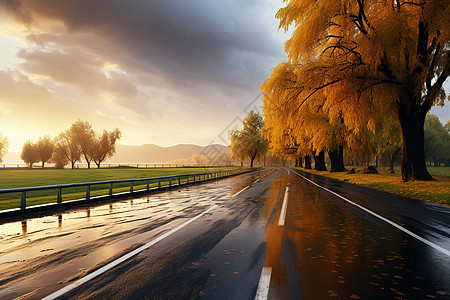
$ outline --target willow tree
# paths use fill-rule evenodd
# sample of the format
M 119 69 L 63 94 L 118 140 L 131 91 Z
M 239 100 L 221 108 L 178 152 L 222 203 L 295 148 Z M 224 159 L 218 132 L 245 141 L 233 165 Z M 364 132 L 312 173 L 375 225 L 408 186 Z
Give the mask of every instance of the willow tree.
M 305 166 L 309 168 L 310 155 L 314 156 L 316 170 L 326 170 L 324 155 L 327 151 L 330 158 L 332 172 L 345 171 L 343 160 L 343 151 L 345 143 L 346 128 L 341 119 L 330 119 L 324 105 L 326 96 L 322 91 L 316 93 L 305 105 L 300 105 L 304 92 L 302 86 L 302 79 L 297 76 L 299 67 L 283 62 L 274 69 L 269 79 L 263 83 L 262 88 L 264 96 L 264 105 L 265 123 L 272 149 L 289 153 L 291 149 L 296 148 L 298 153 L 305 155 Z
M 29 165 L 29 168 L 32 168 L 34 163 L 38 162 L 39 160 L 38 148 L 36 144 L 30 140 L 27 140 L 24 144 L 22 148 L 22 151 L 20 156 L 23 161 Z
M 71 163 L 71 168 L 74 169 L 75 167 L 75 163 L 80 160 L 81 154 L 81 148 L 76 139 L 76 127 L 72 126 L 71 128 L 60 133 L 55 140 L 55 149 L 56 155 L 60 157 L 63 156 Z M 65 161 L 62 159 L 58 159 L 58 161 Z
M 333 119 L 333 113 L 342 113 L 347 126 L 373 126 L 376 121 L 373 116 L 360 113 L 360 108 L 364 106 L 369 107 L 382 106 L 392 108 L 399 121 L 402 133 L 402 177 L 404 181 L 415 179 L 422 180 L 433 180 L 425 166 L 423 126 L 427 112 L 436 104 L 443 105 L 446 97 L 442 85 L 450 73 L 449 40 L 450 16 L 449 0 L 410 0 L 406 1 L 344 0 L 285 0 L 286 6 L 278 11 L 277 16 L 280 20 L 280 28 L 287 30 L 291 25 L 295 27 L 292 36 L 284 45 L 291 64 L 300 65 L 303 87 L 309 91 L 302 101 L 306 101 L 319 90 L 325 90 L 329 96 L 326 101 Z
M 118 128 L 110 132 L 105 129 L 102 134 L 94 139 L 91 156 L 94 162 L 97 166 L 97 168 L 100 168 L 101 163 L 106 159 L 114 155 L 116 151 L 116 145 L 117 141 L 121 138 L 122 134 Z
M 82 155 L 86 161 L 89 170 L 90 168 L 90 164 L 92 160 L 92 154 L 95 141 L 95 132 L 92 127 L 90 123 L 86 121 L 79 120 L 71 125 L 70 132 L 72 132 L 75 143 L 79 145 L 80 149 Z
M 50 160 L 52 158 L 54 149 L 55 147 L 54 142 L 50 136 L 46 135 L 47 136 L 40 137 L 36 144 L 38 159 L 41 163 L 41 167 L 44 168 L 46 162 Z
M 231 154 L 233 158 L 237 158 L 242 160 L 246 158 L 250 159 L 250 167 L 253 167 L 254 159 L 262 159 L 266 155 L 268 148 L 268 141 L 264 137 L 262 132 L 263 124 L 263 120 L 262 116 L 252 110 L 251 110 L 243 121 L 243 128 L 240 130 L 233 130 L 230 137 L 231 143 Z
M 305 168 L 311 169 L 311 155 L 313 155 L 313 151 L 308 138 L 299 135 L 303 121 L 298 115 L 298 110 L 294 109 L 298 96 L 298 92 L 297 77 L 295 73 L 295 67 L 286 62 L 283 62 L 273 69 L 271 77 L 263 83 L 261 88 L 263 92 L 263 112 L 265 117 L 264 130 L 266 136 L 270 143 L 270 150 L 274 156 L 284 158 L 296 149 L 295 156 L 305 156 Z

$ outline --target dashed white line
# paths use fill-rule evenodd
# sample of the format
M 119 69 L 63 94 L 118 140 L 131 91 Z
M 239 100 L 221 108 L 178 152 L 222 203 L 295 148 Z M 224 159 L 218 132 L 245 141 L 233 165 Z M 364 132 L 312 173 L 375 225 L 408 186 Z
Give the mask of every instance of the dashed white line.
M 244 188 L 239 191 L 230 197 L 235 197 L 241 193 L 242 192 L 249 188 L 251 186 L 248 186 Z
M 215 205 L 193 218 L 185 222 L 173 229 L 142 246 L 113 261 L 109 263 L 103 267 L 84 277 L 65 287 L 43 298 L 45 300 L 55 299 L 83 284 L 102 274 L 118 265 L 134 256 L 138 254 L 144 250 L 154 245 L 179 230 L 200 218 L 214 209 L 219 206 Z
M 255 180 L 253 183 L 256 183 L 262 180 L 260 179 Z
M 284 226 L 286 217 L 287 207 L 288 199 L 289 187 L 286 187 L 286 190 L 284 196 L 282 207 L 278 223 L 278 226 Z
M 412 232 L 392 221 L 360 205 L 355 203 L 348 199 L 322 186 L 314 182 L 302 175 L 294 171 L 292 171 L 299 176 L 313 184 L 329 192 L 334 195 L 355 206 L 376 217 L 384 221 L 402 231 L 414 238 L 428 245 L 446 255 L 450 257 L 450 251 L 447 250 L 431 242 L 416 234 Z
M 268 297 L 270 283 L 272 268 L 270 267 L 264 267 L 262 270 L 260 280 L 258 285 L 257 292 L 255 298 L 255 300 L 266 300 Z

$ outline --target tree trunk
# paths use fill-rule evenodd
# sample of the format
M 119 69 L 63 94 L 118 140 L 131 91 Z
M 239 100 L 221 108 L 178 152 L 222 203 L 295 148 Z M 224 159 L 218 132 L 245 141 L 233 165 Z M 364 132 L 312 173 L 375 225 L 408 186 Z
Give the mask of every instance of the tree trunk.
M 322 151 L 316 156 L 315 154 L 314 158 L 315 166 L 315 170 L 320 171 L 327 171 L 324 158 L 324 151 Z
M 302 156 L 299 156 L 298 159 L 298 167 L 303 167 L 303 160 Z
M 44 160 L 43 162 L 42 160 L 42 166 L 41 166 L 43 170 L 45 164 Z
M 340 146 L 338 150 L 329 151 L 328 154 L 330 159 L 331 167 L 330 172 L 342 172 L 347 171 L 347 170 L 344 165 L 343 152 L 343 146 Z
M 402 134 L 402 159 L 401 163 L 402 177 L 402 181 L 418 180 L 429 181 L 433 181 L 434 179 L 429 173 L 426 167 L 426 164 L 424 150 L 424 127 L 425 117 L 427 112 L 419 106 L 411 105 L 407 107 L 399 101 L 397 104 L 397 114 L 400 123 Z
M 394 173 L 394 168 L 395 160 L 396 160 L 399 153 L 401 149 L 399 148 L 398 148 L 391 154 L 393 155 L 389 155 L 389 169 L 392 174 Z
M 85 159 L 88 167 L 89 170 L 90 168 L 90 161 L 87 156 L 88 155 L 84 154 Z
M 311 164 L 311 157 L 310 155 L 306 155 L 305 158 L 305 169 L 312 169 Z
M 241 161 L 240 166 L 243 167 L 243 161 Z
M 33 165 L 33 163 L 29 163 L 29 168 L 32 169 Z
M 75 167 L 75 161 L 71 161 L 71 168 L 74 169 Z
M 299 163 L 298 162 L 298 158 L 295 158 L 295 167 L 298 167 Z
M 100 169 L 100 166 L 101 162 L 97 163 L 96 161 L 95 164 L 96 164 L 98 169 Z
M 253 167 L 254 160 L 256 156 L 256 152 L 251 158 L 250 167 Z

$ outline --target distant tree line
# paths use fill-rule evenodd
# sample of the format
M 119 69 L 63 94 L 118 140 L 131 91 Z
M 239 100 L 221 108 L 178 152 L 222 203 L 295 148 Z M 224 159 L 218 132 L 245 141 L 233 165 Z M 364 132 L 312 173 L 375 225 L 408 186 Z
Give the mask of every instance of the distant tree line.
M 53 163 L 56 168 L 63 168 L 70 163 L 72 169 L 75 169 L 75 163 L 84 159 L 90 169 L 92 161 L 100 168 L 101 163 L 106 159 L 114 155 L 116 151 L 116 142 L 121 138 L 122 132 L 117 128 L 111 131 L 103 130 L 102 134 L 97 134 L 93 129 L 91 124 L 86 121 L 79 120 L 72 124 L 70 128 L 60 133 L 57 137 L 53 138 L 47 135 L 42 137 L 36 142 L 28 140 L 24 143 L 21 154 L 21 159 L 32 168 L 35 163 L 40 162 L 43 169 L 46 162 Z M 0 143 L 3 141 L 0 135 Z
M 430 163 L 433 162 L 434 166 L 440 166 L 441 164 L 445 164 L 445 166 L 450 166 L 450 120 L 444 125 L 442 124 L 437 116 L 433 114 L 429 114 L 426 118 L 424 125 L 424 144 L 425 154 L 426 158 Z

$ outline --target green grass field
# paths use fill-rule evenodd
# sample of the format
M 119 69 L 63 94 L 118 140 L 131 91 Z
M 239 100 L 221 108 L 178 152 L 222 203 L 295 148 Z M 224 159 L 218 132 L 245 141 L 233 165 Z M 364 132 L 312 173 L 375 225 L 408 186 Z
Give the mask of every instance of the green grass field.
M 223 167 L 219 168 L 162 168 L 140 169 L 127 168 L 117 169 L 66 169 L 62 170 L 48 169 L 16 170 L 0 169 L 0 189 L 6 189 L 24 187 L 29 187 L 75 183 L 91 182 L 124 179 L 148 178 L 175 175 L 186 174 L 203 173 L 223 170 L 236 169 L 233 167 Z M 27 192 L 27 206 L 48 203 L 52 203 L 57 201 L 57 189 L 49 190 Z M 8 193 L 6 194 L 0 194 L 0 210 L 2 210 L 20 207 L 20 203 L 21 193 Z M 62 196 L 62 200 L 65 201 L 84 198 L 86 194 L 86 187 L 63 188 Z M 91 187 L 91 197 L 108 194 L 109 190 L 109 184 L 95 185 Z M 130 183 L 120 183 L 113 186 L 113 193 L 125 192 L 130 190 Z M 146 188 L 147 181 L 135 182 L 133 189 L 138 190 Z M 150 181 L 150 187 L 156 187 L 159 183 L 156 181 Z M 168 185 L 168 181 L 163 181 L 161 185 Z
M 443 204 L 450 205 L 450 168 L 442 167 L 428 167 L 430 173 L 437 181 L 426 181 L 428 182 L 418 181 L 402 182 L 400 167 L 394 168 L 396 174 L 390 174 L 388 168 L 379 168 L 377 169 L 380 174 L 362 174 L 361 171 L 365 167 L 356 167 L 346 166 L 347 169 L 355 168 L 358 172 L 355 174 L 347 174 L 346 172 L 332 173 L 325 171 L 320 171 L 300 169 L 308 172 L 356 184 L 405 196 Z

